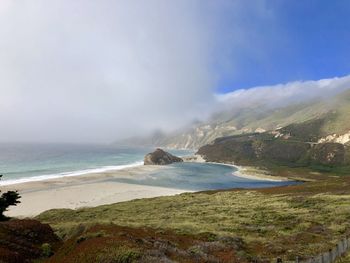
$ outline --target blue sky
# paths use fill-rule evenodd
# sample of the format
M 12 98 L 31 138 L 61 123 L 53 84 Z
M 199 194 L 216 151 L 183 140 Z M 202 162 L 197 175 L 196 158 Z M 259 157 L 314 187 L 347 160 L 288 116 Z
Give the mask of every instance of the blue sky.
M 255 13 L 245 10 L 240 19 L 245 34 L 261 56 L 257 56 L 255 52 L 242 48 L 234 51 L 226 59 L 234 61 L 235 66 L 231 70 L 218 65 L 217 69 L 219 73 L 218 92 L 223 93 L 237 89 L 288 82 L 298 80 L 314 80 L 346 75 L 350 73 L 350 1 L 344 0 L 329 1 L 325 0 L 310 0 L 306 1 L 290 0 L 271 0 L 264 3 L 263 8 L 265 13 Z M 227 36 L 231 34 L 230 29 L 237 27 L 237 19 L 231 19 L 234 8 L 225 10 L 222 21 L 224 29 L 222 33 Z M 227 42 L 227 48 L 230 49 L 230 41 L 225 40 L 225 35 L 223 40 Z

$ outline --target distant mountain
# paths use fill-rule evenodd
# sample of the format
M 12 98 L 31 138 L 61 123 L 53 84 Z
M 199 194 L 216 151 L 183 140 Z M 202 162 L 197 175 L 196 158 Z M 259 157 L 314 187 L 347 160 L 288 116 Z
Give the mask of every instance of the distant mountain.
M 197 149 L 202 146 L 213 142 L 216 138 L 242 134 L 255 133 L 262 133 L 266 131 L 274 131 L 292 124 L 296 124 L 317 119 L 324 119 L 318 131 L 318 136 L 323 137 L 323 141 L 339 141 L 346 142 L 348 134 L 350 130 L 350 89 L 344 92 L 331 98 L 289 105 L 285 107 L 271 108 L 263 104 L 253 107 L 235 108 L 218 112 L 212 115 L 208 121 L 195 123 L 186 129 L 170 134 L 166 134 L 159 132 L 147 138 L 133 138 L 125 142 L 129 144 L 153 146 L 158 146 L 170 148 L 176 148 Z

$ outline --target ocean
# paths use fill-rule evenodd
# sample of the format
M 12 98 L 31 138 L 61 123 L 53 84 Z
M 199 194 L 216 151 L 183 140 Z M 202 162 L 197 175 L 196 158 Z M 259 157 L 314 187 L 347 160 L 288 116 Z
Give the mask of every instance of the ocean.
M 23 182 L 38 181 L 46 179 L 63 177 L 68 176 L 77 176 L 90 173 L 95 173 L 142 165 L 145 154 L 155 149 L 151 148 L 139 148 L 119 147 L 112 145 L 86 145 L 64 144 L 0 144 L 0 173 L 3 177 L 0 185 L 6 185 Z M 281 182 L 275 182 L 260 180 L 251 180 L 234 176 L 236 168 L 217 164 L 183 163 L 168 165 L 165 168 L 142 177 L 112 179 L 121 182 L 193 190 L 201 190 L 235 188 L 255 188 L 284 185 L 291 183 Z M 173 154 L 180 156 L 193 154 L 193 151 L 179 150 L 168 150 Z
M 68 144 L 0 144 L 0 174 L 4 175 L 0 184 L 10 184 L 19 182 L 36 181 L 46 179 L 68 176 L 77 176 L 89 173 L 94 173 L 121 169 L 141 165 L 143 160 L 144 155 L 153 150 L 150 148 L 139 148 L 117 147 L 113 145 L 90 145 Z M 190 154 L 190 151 L 174 151 L 174 153 L 182 155 Z

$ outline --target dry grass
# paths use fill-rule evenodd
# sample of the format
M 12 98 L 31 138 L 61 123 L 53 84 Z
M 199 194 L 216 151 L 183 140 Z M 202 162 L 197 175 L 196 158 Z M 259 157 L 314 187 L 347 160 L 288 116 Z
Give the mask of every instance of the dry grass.
M 264 257 L 273 257 L 285 254 L 286 259 L 292 259 L 296 256 L 314 255 L 320 252 L 326 251 L 333 246 L 340 238 L 349 233 L 350 227 L 350 180 L 346 178 L 338 178 L 320 182 L 307 183 L 303 185 L 261 190 L 248 190 L 209 192 L 137 200 L 92 208 L 81 209 L 76 211 L 68 210 L 53 210 L 43 213 L 38 217 L 41 221 L 49 223 L 63 236 L 69 235 L 75 227 L 81 224 L 93 225 L 97 223 L 137 227 L 150 227 L 156 229 L 171 229 L 183 234 L 194 234 L 208 232 L 221 236 L 241 236 L 248 245 L 247 253 Z

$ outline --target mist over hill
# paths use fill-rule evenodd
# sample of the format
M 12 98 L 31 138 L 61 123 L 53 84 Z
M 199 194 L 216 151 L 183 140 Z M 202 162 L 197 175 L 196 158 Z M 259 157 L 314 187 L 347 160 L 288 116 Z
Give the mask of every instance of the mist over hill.
M 292 83 L 270 87 L 262 87 L 251 90 L 243 90 L 224 95 L 219 96 L 220 103 L 217 104 L 217 111 L 212 114 L 206 121 L 196 121 L 191 124 L 171 133 L 166 133 L 158 131 L 150 136 L 140 137 L 134 137 L 123 141 L 122 143 L 127 144 L 154 146 L 160 146 L 174 148 L 197 149 L 206 144 L 213 142 L 216 138 L 248 133 L 261 133 L 267 131 L 272 131 L 286 126 L 292 124 L 299 123 L 323 117 L 327 115 L 329 120 L 320 128 L 320 135 L 325 137 L 332 134 L 338 137 L 347 133 L 350 129 L 350 118 L 348 113 L 350 112 L 350 76 L 346 77 L 308 82 Z

